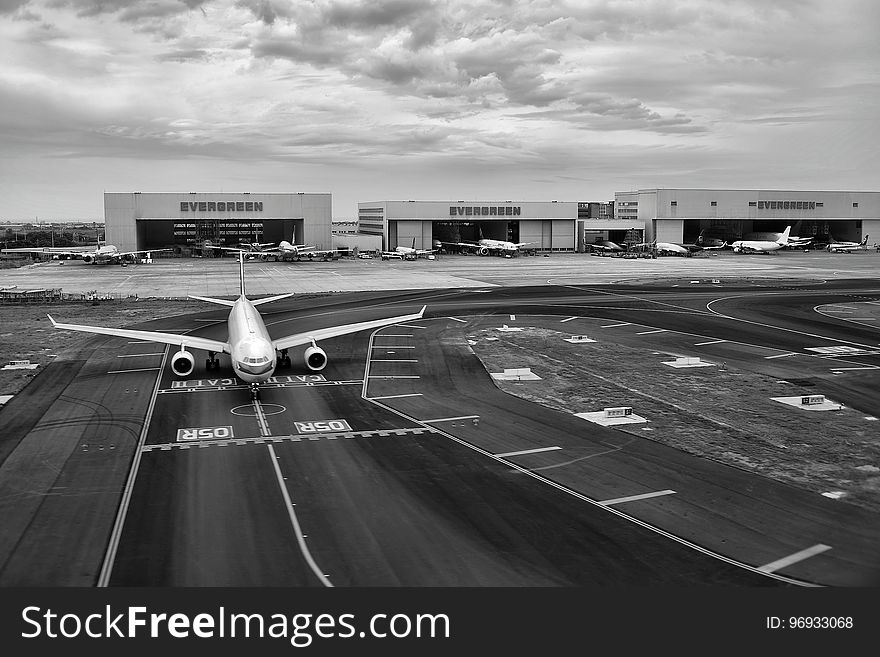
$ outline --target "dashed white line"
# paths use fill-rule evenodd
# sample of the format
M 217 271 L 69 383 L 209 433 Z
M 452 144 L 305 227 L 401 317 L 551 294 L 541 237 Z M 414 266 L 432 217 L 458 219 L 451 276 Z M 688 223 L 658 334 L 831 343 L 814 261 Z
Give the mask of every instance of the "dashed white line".
M 695 346 L 700 346 L 716 344 L 723 343 L 727 342 L 727 340 L 723 340 L 719 339 L 720 340 L 715 340 L 704 342 L 699 343 L 695 343 Z
M 831 547 L 823 544 L 818 544 L 811 547 L 770 563 L 758 568 L 758 570 L 767 573 L 772 573 L 793 564 L 811 557 L 831 549 Z
M 640 335 L 653 334 L 663 332 L 667 332 L 667 330 L 665 329 L 656 329 L 658 330 L 653 330 L 649 331 L 641 332 L 636 333 L 636 335 Z
M 569 317 L 560 321 L 560 323 L 565 323 L 579 318 L 576 316 L 572 316 L 574 317 Z
M 768 356 L 764 357 L 766 359 L 773 359 L 786 357 L 800 355 L 800 354 L 792 352 L 788 352 L 790 353 L 786 353 Z
M 456 317 L 451 317 L 451 316 L 447 318 L 461 323 L 467 323 L 467 321 Z
M 602 325 L 601 328 L 610 328 L 626 326 L 631 325 L 631 323 L 627 322 L 623 322 L 625 323 L 620 323 L 609 325 Z
M 127 354 L 117 355 L 117 358 L 124 358 L 144 356 L 164 356 L 164 352 L 158 352 L 156 353 L 132 354 Z
M 371 359 L 371 362 L 401 362 L 416 363 L 419 361 L 416 359 Z

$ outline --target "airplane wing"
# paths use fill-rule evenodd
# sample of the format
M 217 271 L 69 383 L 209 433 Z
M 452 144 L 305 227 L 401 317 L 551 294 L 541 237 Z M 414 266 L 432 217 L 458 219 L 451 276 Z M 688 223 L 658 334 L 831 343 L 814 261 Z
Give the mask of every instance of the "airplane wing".
M 421 319 L 427 306 L 423 306 L 418 313 L 388 318 L 319 329 L 314 331 L 295 334 L 277 339 L 273 341 L 274 347 L 279 350 L 310 343 L 314 341 L 332 338 L 365 330 L 373 329 L 399 323 Z
M 228 343 L 210 339 L 193 336 L 143 330 L 128 329 L 94 326 L 70 324 L 56 322 L 51 316 L 47 315 L 55 328 L 140 340 L 187 347 L 220 353 L 230 353 L 231 349 Z
M 85 253 L 90 253 L 87 251 L 73 251 L 58 249 L 51 247 L 20 247 L 18 248 L 7 248 L 0 250 L 3 253 L 32 253 L 48 255 L 82 256 Z

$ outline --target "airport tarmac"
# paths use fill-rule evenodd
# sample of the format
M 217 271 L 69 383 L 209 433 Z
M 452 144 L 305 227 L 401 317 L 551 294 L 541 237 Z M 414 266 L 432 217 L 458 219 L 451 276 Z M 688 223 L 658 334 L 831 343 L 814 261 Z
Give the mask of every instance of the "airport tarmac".
M 343 291 L 383 291 L 409 289 L 466 288 L 557 284 L 642 283 L 680 278 L 683 284 L 718 279 L 757 282 L 761 279 L 811 281 L 876 278 L 880 272 L 880 254 L 872 252 L 833 254 L 822 251 L 789 251 L 772 254 L 741 255 L 725 251 L 691 257 L 665 257 L 650 259 L 593 256 L 575 253 L 509 258 L 454 255 L 441 255 L 434 260 L 396 261 L 341 259 L 334 262 L 283 263 L 254 261 L 247 263 L 249 296 L 291 292 L 312 293 Z M 64 293 L 81 294 L 92 292 L 117 296 L 159 297 L 184 297 L 188 295 L 238 296 L 238 269 L 233 258 L 205 259 L 191 258 L 155 259 L 151 264 L 113 265 L 88 265 L 80 261 L 54 261 L 0 271 L 0 288 L 24 290 L 61 288 Z

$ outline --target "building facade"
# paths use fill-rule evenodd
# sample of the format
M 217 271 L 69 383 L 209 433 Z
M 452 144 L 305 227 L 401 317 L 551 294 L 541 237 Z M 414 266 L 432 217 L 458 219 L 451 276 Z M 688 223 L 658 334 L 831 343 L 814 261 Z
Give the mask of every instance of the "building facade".
M 759 233 L 782 232 L 790 224 L 792 236 L 813 237 L 818 244 L 834 241 L 861 241 L 864 236 L 873 235 L 880 239 L 880 192 L 775 190 L 669 189 L 658 188 L 615 193 L 615 209 L 617 216 L 637 218 L 645 226 L 645 240 L 679 243 L 698 243 L 700 239 L 732 242 Z
M 362 202 L 358 204 L 358 220 L 361 233 L 383 236 L 383 249 L 388 250 L 402 246 L 431 249 L 438 243 L 474 242 L 482 238 L 530 244 L 527 248 L 548 251 L 575 251 L 577 243 L 576 228 L 578 209 L 576 202 L 536 201 L 459 201 L 386 201 Z
M 198 249 L 207 243 L 219 246 L 237 246 L 242 243 L 277 243 L 283 240 L 314 245 L 318 249 L 331 249 L 331 228 L 332 202 L 330 193 L 263 194 L 259 193 L 128 193 L 104 193 L 106 240 L 123 251 L 168 248 L 177 250 Z

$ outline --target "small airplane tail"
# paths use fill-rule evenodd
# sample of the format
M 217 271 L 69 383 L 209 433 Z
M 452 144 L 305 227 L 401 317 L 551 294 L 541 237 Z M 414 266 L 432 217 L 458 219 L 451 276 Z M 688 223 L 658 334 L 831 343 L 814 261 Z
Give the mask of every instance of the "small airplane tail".
M 791 229 L 791 225 L 788 225 L 777 241 L 780 244 L 785 245 L 789 243 L 789 238 Z
M 246 297 L 245 285 L 244 264 L 244 253 L 239 251 L 240 284 L 240 293 L 241 297 Z
M 864 246 L 863 247 L 867 245 L 867 242 L 869 235 L 866 234 L 861 243 L 860 246 Z

